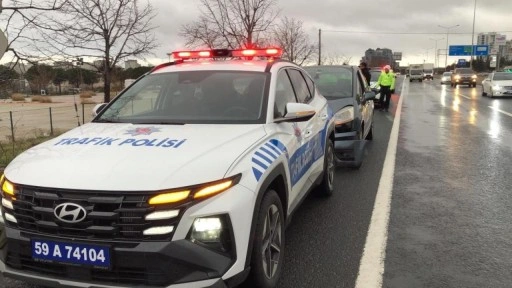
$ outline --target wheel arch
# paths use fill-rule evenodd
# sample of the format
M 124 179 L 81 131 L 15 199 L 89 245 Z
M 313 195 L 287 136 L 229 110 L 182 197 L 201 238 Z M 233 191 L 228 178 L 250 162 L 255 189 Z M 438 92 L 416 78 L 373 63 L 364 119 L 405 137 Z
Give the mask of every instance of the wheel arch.
M 281 201 L 285 219 L 284 223 L 286 223 L 287 218 L 288 214 L 288 210 L 289 188 L 287 184 L 287 179 L 288 179 L 285 167 L 283 163 L 280 163 L 273 169 L 263 181 L 262 185 L 261 185 L 256 197 L 251 224 L 249 242 L 245 263 L 245 268 L 250 267 L 253 246 L 254 244 L 254 239 L 259 210 L 264 194 L 270 189 L 274 190 L 278 195 Z

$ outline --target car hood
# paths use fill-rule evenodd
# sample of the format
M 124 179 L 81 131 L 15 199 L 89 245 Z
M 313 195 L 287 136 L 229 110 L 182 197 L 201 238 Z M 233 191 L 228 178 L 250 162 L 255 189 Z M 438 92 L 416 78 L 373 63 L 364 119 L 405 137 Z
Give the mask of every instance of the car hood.
M 494 85 L 507 86 L 512 86 L 512 80 L 494 80 L 493 83 Z
M 89 123 L 26 151 L 10 163 L 4 173 L 10 181 L 18 184 L 67 189 L 123 191 L 150 191 L 192 185 L 222 179 L 232 163 L 250 147 L 266 134 L 263 125 L 148 125 Z
M 332 110 L 335 113 L 341 109 L 347 106 L 352 106 L 354 105 L 354 101 L 352 97 L 347 97 L 349 98 L 340 98 L 332 100 L 328 100 L 328 104 L 329 106 Z

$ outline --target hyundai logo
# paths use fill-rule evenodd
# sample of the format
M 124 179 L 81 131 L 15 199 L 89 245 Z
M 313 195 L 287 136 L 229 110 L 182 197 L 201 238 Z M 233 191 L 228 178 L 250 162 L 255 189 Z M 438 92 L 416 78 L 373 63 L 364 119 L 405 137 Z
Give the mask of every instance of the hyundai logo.
M 84 220 L 86 217 L 87 212 L 85 208 L 77 204 L 71 203 L 65 203 L 58 205 L 54 210 L 54 214 L 60 221 L 68 223 L 78 223 Z

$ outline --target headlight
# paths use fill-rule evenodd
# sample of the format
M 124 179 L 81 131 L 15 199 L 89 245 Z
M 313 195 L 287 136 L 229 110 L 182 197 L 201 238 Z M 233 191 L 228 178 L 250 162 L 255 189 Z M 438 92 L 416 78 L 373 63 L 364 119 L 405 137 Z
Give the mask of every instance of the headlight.
M 477 78 L 477 75 L 472 75 L 472 78 L 475 79 Z
M 158 195 L 152 197 L 147 201 L 151 205 L 159 205 L 189 202 L 200 199 L 208 198 L 223 192 L 237 184 L 239 181 L 241 176 L 239 173 L 238 175 L 228 178 L 217 181 L 207 183 L 185 188 L 168 191 L 164 191 Z
M 492 89 L 495 90 L 500 90 L 502 87 L 499 85 L 493 85 Z
M 458 80 L 462 77 L 460 75 L 456 75 L 454 78 L 457 80 Z
M 10 196 L 14 196 L 15 194 L 15 186 L 11 182 L 6 179 L 4 175 L 2 175 L 0 179 L 0 181 L 1 189 L 2 193 Z
M 232 246 L 233 236 L 231 225 L 228 215 L 217 215 L 205 217 L 196 218 L 191 228 L 187 237 L 188 240 L 196 244 L 210 248 L 221 252 L 228 253 L 234 251 Z
M 348 106 L 335 113 L 334 118 L 335 125 L 341 125 L 350 122 L 354 120 L 354 107 L 352 106 Z

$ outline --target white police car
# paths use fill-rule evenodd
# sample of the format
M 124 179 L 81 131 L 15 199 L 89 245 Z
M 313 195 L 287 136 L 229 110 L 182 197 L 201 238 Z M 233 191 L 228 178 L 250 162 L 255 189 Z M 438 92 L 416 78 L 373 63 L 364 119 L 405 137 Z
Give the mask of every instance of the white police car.
M 232 287 L 246 280 L 259 287 L 275 287 L 282 270 L 286 223 L 295 209 L 313 188 L 325 196 L 333 193 L 334 162 L 333 151 L 333 119 L 325 98 L 319 94 L 309 76 L 295 64 L 279 60 L 280 49 L 259 49 L 255 50 L 223 50 L 174 52 L 175 62 L 162 65 L 139 79 L 105 107 L 98 107 L 93 121 L 25 152 L 9 164 L 2 179 L 2 219 L 6 229 L 0 240 L 0 270 L 2 275 L 48 286 L 61 287 Z

